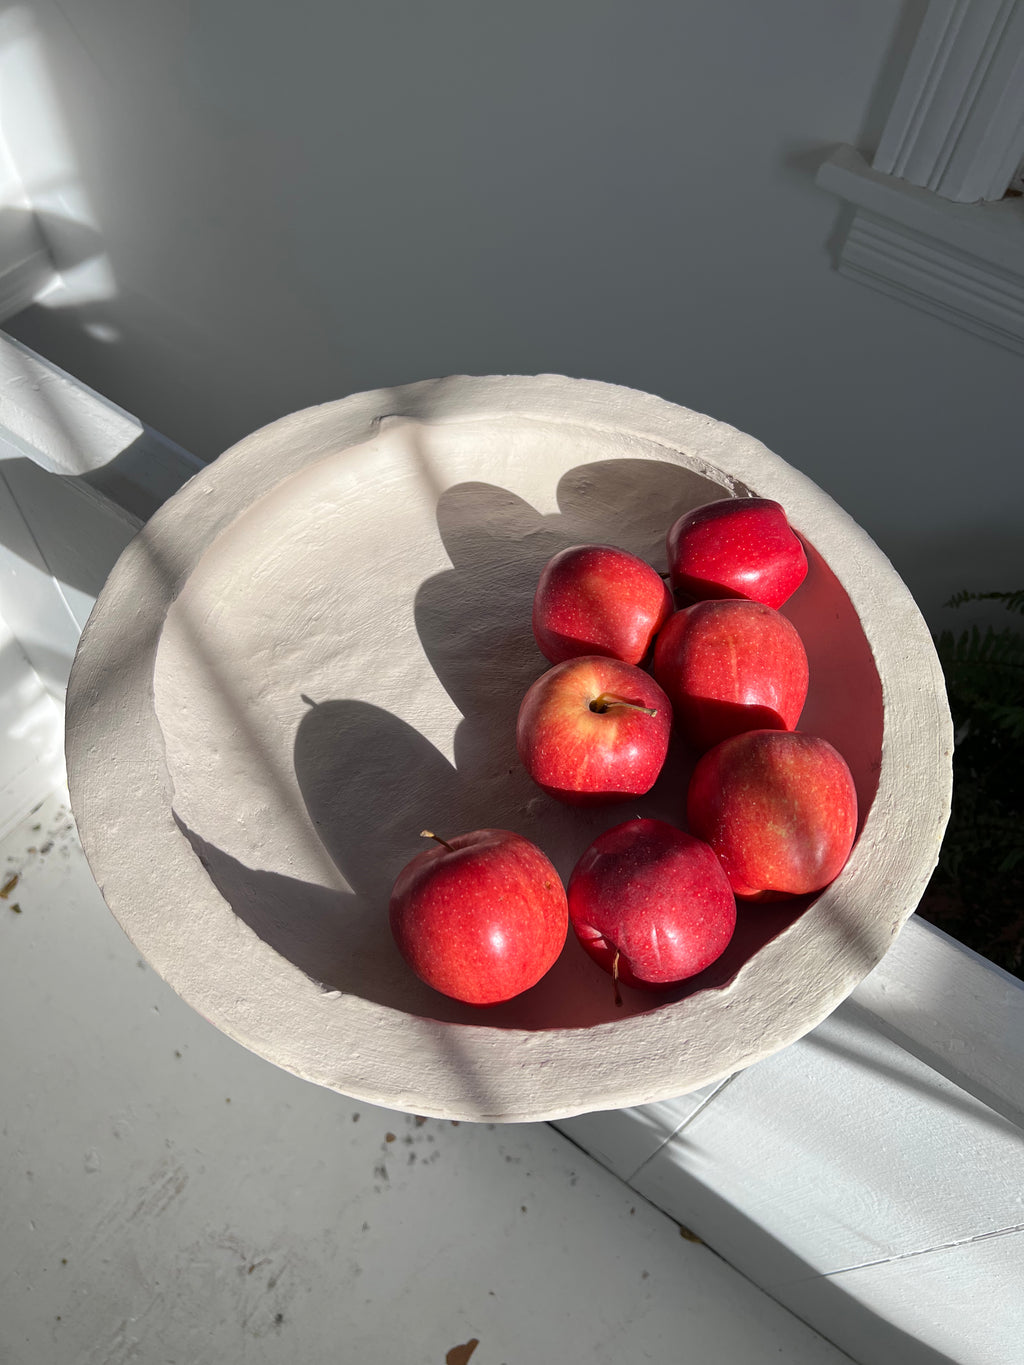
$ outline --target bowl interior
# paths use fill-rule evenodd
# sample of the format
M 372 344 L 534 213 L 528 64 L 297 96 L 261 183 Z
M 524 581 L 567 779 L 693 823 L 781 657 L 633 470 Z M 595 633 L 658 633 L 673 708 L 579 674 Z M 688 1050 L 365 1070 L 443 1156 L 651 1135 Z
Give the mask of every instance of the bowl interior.
M 538 1031 L 583 1028 L 665 1008 L 697 991 L 720 991 L 748 961 L 806 910 L 809 900 L 741 907 L 738 931 L 724 958 L 688 984 L 660 994 L 624 990 L 625 1004 L 617 1010 L 610 981 L 569 937 L 560 960 L 540 984 L 514 1001 L 483 1011 L 445 999 L 420 983 L 399 958 L 386 919 L 390 886 L 401 867 L 422 848 L 421 829 L 451 834 L 485 826 L 511 828 L 538 842 L 566 880 L 581 853 L 599 832 L 636 814 L 683 824 L 691 758 L 677 742 L 655 789 L 641 800 L 583 811 L 562 806 L 533 787 L 515 755 L 515 718 L 522 694 L 548 665 L 531 637 L 530 610 L 539 570 L 555 551 L 580 541 L 617 544 L 665 569 L 664 535 L 677 515 L 717 497 L 771 491 L 746 487 L 695 457 L 649 441 L 570 423 L 494 418 L 485 421 L 384 423 L 371 442 L 329 455 L 281 482 L 214 539 L 166 614 L 156 655 L 153 698 L 172 789 L 173 817 L 217 891 L 206 913 L 220 921 L 215 937 L 241 921 L 312 984 L 406 1014 L 447 1023 Z M 810 565 L 807 580 L 783 610 L 799 629 L 809 656 L 811 687 L 800 727 L 829 739 L 852 766 L 864 822 L 876 791 L 882 751 L 882 689 L 868 641 L 849 598 L 826 562 L 829 546 L 806 541 Z

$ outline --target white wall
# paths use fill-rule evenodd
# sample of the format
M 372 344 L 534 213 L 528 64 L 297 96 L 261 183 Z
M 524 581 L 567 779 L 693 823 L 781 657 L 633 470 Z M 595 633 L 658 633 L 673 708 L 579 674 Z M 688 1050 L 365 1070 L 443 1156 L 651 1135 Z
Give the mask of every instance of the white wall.
M 710 413 L 753 433 L 832 493 L 889 552 L 929 616 L 953 589 L 1021 586 L 1021 358 L 834 274 L 828 257 L 840 210 L 812 181 L 818 159 L 837 141 L 872 149 L 924 0 L 633 0 L 433 0 L 193 0 L 79 0 L 71 10 L 40 0 L 20 10 L 39 37 L 67 153 L 59 173 L 32 164 L 39 125 L 9 93 L 0 109 L 5 132 L 64 261 L 100 264 L 92 283 L 19 317 L 9 330 L 205 459 L 285 411 L 362 389 L 455 372 L 562 372 L 630 384 Z

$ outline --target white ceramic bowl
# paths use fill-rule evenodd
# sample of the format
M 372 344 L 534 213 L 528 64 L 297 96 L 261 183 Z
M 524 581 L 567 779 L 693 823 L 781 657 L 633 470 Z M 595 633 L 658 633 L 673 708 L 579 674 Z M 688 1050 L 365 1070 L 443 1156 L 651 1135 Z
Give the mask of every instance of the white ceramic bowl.
M 883 554 L 824 493 L 755 440 L 721 423 L 650 396 L 599 383 L 547 376 L 446 379 L 354 396 L 287 417 L 241 441 L 162 507 L 117 563 L 84 633 L 68 691 L 68 756 L 72 801 L 84 847 L 107 902 L 140 952 L 184 999 L 230 1036 L 288 1071 L 360 1099 L 416 1113 L 471 1120 L 539 1120 L 677 1096 L 765 1057 L 815 1027 L 878 962 L 919 900 L 936 859 L 950 800 L 951 729 L 938 662 L 916 605 Z M 813 683 L 801 727 L 832 740 L 853 768 L 861 806 L 861 834 L 843 874 L 819 897 L 787 905 L 744 907 L 734 944 L 708 973 L 664 996 L 634 993 L 616 1010 L 609 980 L 570 938 L 553 972 L 517 1001 L 480 1012 L 422 987 L 397 955 L 386 923 L 389 887 L 428 827 L 442 834 L 486 826 L 512 828 L 540 842 L 564 876 L 599 831 L 638 812 L 683 822 L 686 772 L 679 754 L 647 799 L 585 813 L 560 806 L 533 788 L 514 755 L 515 712 L 526 686 L 547 666 L 531 639 L 530 606 L 539 568 L 559 547 L 584 541 L 614 542 L 664 567 L 664 531 L 683 510 L 731 493 L 780 500 L 809 549 L 810 575 L 785 608 L 806 642 Z

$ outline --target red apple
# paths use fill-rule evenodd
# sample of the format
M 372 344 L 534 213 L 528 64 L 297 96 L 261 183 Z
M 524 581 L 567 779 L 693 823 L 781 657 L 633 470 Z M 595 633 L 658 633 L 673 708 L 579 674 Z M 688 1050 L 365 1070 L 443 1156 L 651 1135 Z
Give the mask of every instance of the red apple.
M 666 540 L 671 583 L 696 598 L 747 598 L 777 609 L 789 598 L 807 575 L 807 560 L 802 544 L 789 523 L 782 505 L 772 500 L 754 497 L 725 499 L 709 503 L 681 516 L 670 529 Z
M 567 936 L 567 904 L 565 890 L 553 865 L 536 845 L 518 834 L 505 830 L 483 829 L 442 841 L 414 857 L 396 878 L 390 901 L 390 926 L 400 952 L 417 976 L 439 992 L 472 1005 L 489 1005 L 513 998 L 536 983 L 557 960 Z
M 649 564 L 624 550 L 604 545 L 576 545 L 557 553 L 543 569 L 535 594 L 532 616 L 533 633 L 541 651 L 552 663 L 584 655 L 608 655 L 638 665 L 648 651 L 654 637 L 675 606 L 670 591 L 662 578 Z
M 735 900 L 726 875 L 710 846 L 658 819 L 633 819 L 601 834 L 576 864 L 568 885 L 569 920 L 584 949 L 606 970 L 632 986 L 660 986 L 686 979 L 705 969 L 725 951 L 734 931 L 737 915 Z
M 657 638 L 653 665 L 655 677 L 670 698 L 682 731 L 693 746 L 702 752 L 730 736 L 751 729 L 794 729 L 799 719 L 808 690 L 808 661 L 800 636 L 791 622 L 773 609 L 753 600 L 705 600 L 672 615 Z
M 826 740 L 800 731 L 756 730 L 729 738 L 701 756 L 694 770 L 686 802 L 691 833 L 709 843 L 719 857 L 736 895 L 746 899 L 773 899 L 821 890 L 839 874 L 848 859 L 857 829 L 857 801 L 852 775 L 842 756 Z
M 643 794 L 653 786 L 666 757 L 671 726 L 671 704 L 659 685 L 645 672 L 620 660 L 599 656 L 585 656 L 558 663 L 536 680 L 524 696 L 519 710 L 516 736 L 519 755 L 530 776 L 550 795 L 568 804 L 587 804 L 619 800 Z

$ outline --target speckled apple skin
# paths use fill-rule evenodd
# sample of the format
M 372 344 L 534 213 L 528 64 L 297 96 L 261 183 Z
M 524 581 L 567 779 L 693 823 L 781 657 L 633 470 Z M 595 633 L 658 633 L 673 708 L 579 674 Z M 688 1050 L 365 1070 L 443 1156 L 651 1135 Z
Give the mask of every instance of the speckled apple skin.
M 831 744 L 815 735 L 763 729 L 734 736 L 707 752 L 697 763 L 687 793 L 687 816 L 691 831 L 713 847 L 738 898 L 771 899 L 819 891 L 833 882 L 847 862 L 857 830 L 856 789 L 847 763 Z
M 634 666 L 608 657 L 585 656 L 556 664 L 533 683 L 522 700 L 517 718 L 516 740 L 519 757 L 532 779 L 549 795 L 569 805 L 607 804 L 647 793 L 657 780 L 667 755 L 672 717 L 670 700 L 652 677 Z M 614 706 L 603 713 L 590 710 L 590 705 L 605 692 L 654 712 Z
M 552 664 L 577 656 L 606 655 L 637 666 L 645 658 L 658 631 L 673 611 L 675 602 L 664 580 L 648 563 L 624 550 L 602 544 L 567 547 L 549 560 L 540 576 L 532 610 L 532 629 L 539 649 Z
M 566 894 L 556 869 L 536 845 L 511 831 L 480 830 L 446 839 L 447 847 L 437 844 L 413 857 L 396 879 L 389 905 L 390 924 L 397 944 L 407 963 L 426 984 L 450 997 L 474 1005 L 489 1005 L 512 999 L 537 983 L 556 961 L 566 941 L 568 920 Z
M 732 939 L 737 917 L 736 901 L 724 871 L 712 848 L 696 838 L 657 819 L 632 819 L 618 825 L 600 835 L 578 861 L 568 883 L 569 915 L 575 934 L 586 951 L 606 972 L 616 971 L 624 983 L 642 988 L 656 988 L 695 976 L 719 958 Z
M 807 697 L 809 674 L 807 656 L 798 631 L 787 618 L 764 604 L 745 600 L 723 599 L 700 602 L 673 615 L 664 626 L 656 643 L 653 665 L 654 675 L 670 699 L 680 727 L 692 747 L 702 752 L 734 734 L 753 729 L 795 729 Z
M 696 599 L 736 597 L 757 601 L 778 609 L 800 586 L 807 574 L 807 558 L 799 539 L 791 527 L 782 505 L 773 499 L 751 498 L 717 500 L 683 515 L 669 528 L 666 543 L 672 585 Z

